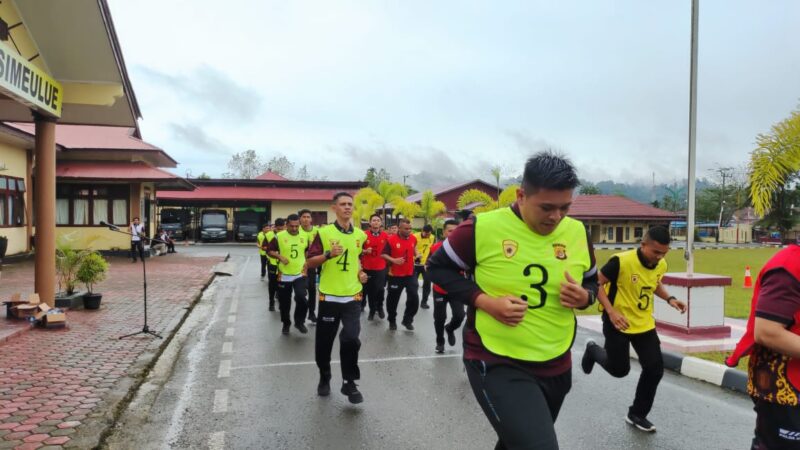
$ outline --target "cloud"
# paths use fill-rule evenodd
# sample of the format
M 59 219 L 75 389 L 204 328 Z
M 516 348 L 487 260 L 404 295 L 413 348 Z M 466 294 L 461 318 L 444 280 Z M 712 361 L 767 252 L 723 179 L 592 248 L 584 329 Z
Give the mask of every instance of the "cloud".
M 204 129 L 196 125 L 190 124 L 183 124 L 169 123 L 168 127 L 172 136 L 176 141 L 181 142 L 191 147 L 193 151 L 206 151 L 218 154 L 220 153 L 231 154 L 234 152 L 221 141 L 207 134 Z

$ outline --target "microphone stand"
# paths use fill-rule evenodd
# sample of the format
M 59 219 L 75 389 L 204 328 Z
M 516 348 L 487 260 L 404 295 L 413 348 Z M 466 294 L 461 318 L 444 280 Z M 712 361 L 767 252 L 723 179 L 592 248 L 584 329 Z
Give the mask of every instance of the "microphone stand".
M 142 330 L 131 334 L 120 336 L 119 339 L 122 339 L 139 335 L 140 334 L 146 334 L 154 336 L 160 339 L 163 337 L 150 329 L 147 320 L 147 287 L 145 258 L 142 253 L 141 256 L 143 271 L 144 313 L 144 324 Z M 135 234 L 120 230 L 118 226 L 101 221 L 101 225 L 108 227 L 109 230 L 134 237 L 142 237 Z M 158 239 L 148 239 L 151 241 L 161 242 L 166 244 L 166 242 Z

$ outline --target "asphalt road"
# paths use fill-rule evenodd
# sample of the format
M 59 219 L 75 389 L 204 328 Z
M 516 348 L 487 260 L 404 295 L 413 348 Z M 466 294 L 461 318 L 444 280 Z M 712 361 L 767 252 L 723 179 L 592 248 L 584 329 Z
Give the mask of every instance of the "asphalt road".
M 346 449 L 482 449 L 493 448 L 497 438 L 472 395 L 460 358 L 460 342 L 442 355 L 435 355 L 432 310 L 420 310 L 415 322 L 416 332 L 389 332 L 386 321 L 362 321 L 360 364 L 363 379 L 358 383 L 366 402 L 352 406 L 338 390 L 342 375 L 334 364 L 331 397 L 316 397 L 318 374 L 314 361 L 314 327 L 304 336 L 293 328 L 290 336 L 281 336 L 279 313 L 267 311 L 266 282 L 259 280 L 258 256 L 253 248 L 197 246 L 183 249 L 195 253 L 228 251 L 238 271 L 231 277 L 219 278 L 189 318 L 171 351 L 165 352 L 157 368 L 123 416 L 119 426 L 107 442 L 107 448 Z M 645 435 L 626 424 L 623 418 L 631 401 L 639 372 L 636 363 L 627 379 L 614 379 L 597 368 L 590 377 L 579 371 L 582 342 L 593 334 L 580 330 L 574 355 L 573 387 L 564 404 L 556 426 L 561 449 L 725 449 L 748 448 L 755 417 L 748 397 L 667 372 L 661 384 L 651 418 L 659 432 Z M 332 357 L 338 360 L 338 341 Z

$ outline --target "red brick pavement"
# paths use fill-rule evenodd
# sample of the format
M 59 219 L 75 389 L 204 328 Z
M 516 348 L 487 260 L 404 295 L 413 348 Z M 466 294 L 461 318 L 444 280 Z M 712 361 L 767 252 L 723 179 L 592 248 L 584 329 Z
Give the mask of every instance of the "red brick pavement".
M 70 442 L 81 436 L 81 425 L 108 416 L 109 402 L 122 396 L 113 389 L 120 389 L 122 378 L 141 376 L 143 359 L 152 359 L 163 340 L 142 336 L 119 341 L 119 336 L 141 330 L 143 322 L 141 264 L 133 264 L 126 258 L 110 258 L 111 266 L 108 279 L 94 290 L 103 293 L 101 310 L 95 311 L 68 311 L 67 328 L 59 330 L 31 329 L 0 343 L 0 449 L 9 448 L 25 449 L 70 447 Z M 222 257 L 195 257 L 179 254 L 148 259 L 148 320 L 150 328 L 167 337 L 191 303 L 213 276 L 211 269 Z M 0 289 L 0 298 L 7 298 L 11 293 L 20 292 L 25 296 L 33 290 L 33 261 L 4 266 Z M 13 326 L 12 320 L 2 318 L 1 329 Z M 86 426 L 83 432 L 98 434 L 97 428 Z

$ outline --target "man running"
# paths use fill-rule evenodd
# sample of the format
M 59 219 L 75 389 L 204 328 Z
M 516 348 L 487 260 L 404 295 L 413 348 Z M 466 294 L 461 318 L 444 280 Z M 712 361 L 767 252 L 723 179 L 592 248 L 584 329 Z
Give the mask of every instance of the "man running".
M 353 198 L 349 193 L 340 192 L 334 195 L 332 208 L 336 216 L 336 222 L 320 228 L 308 254 L 307 266 L 311 268 L 321 266 L 319 293 L 319 310 L 315 342 L 315 359 L 320 372 L 320 379 L 317 390 L 319 396 L 326 396 L 330 394 L 331 367 L 330 363 L 333 344 L 341 322 L 342 330 L 340 337 L 340 362 L 343 380 L 341 391 L 351 403 L 362 403 L 363 397 L 354 381 L 361 379 L 358 364 L 358 354 L 360 347 L 360 301 L 362 301 L 362 283 L 367 282 L 367 275 L 361 270 L 359 260 L 366 237 L 364 232 L 351 224 L 353 205 Z
M 368 276 L 368 280 L 364 287 L 364 295 L 369 307 L 369 311 L 368 320 L 374 320 L 376 312 L 380 318 L 384 320 L 385 316 L 383 307 L 384 299 L 384 292 L 386 281 L 386 261 L 382 256 L 388 241 L 388 236 L 386 232 L 382 231 L 382 221 L 380 215 L 374 213 L 370 218 L 370 228 L 361 258 L 362 267 L 364 271 Z
M 316 323 L 316 316 L 315 314 L 317 301 L 316 296 L 316 282 L 318 270 L 316 268 L 308 271 L 307 275 L 308 307 L 308 320 L 312 323 Z M 318 227 L 313 225 L 311 211 L 307 209 L 301 209 L 298 213 L 302 230 L 306 235 L 309 243 L 313 242 L 318 231 Z
M 286 220 L 286 230 L 280 231 L 270 243 L 268 254 L 278 260 L 277 271 L 279 308 L 283 325 L 282 334 L 288 335 L 292 323 L 290 317 L 291 301 L 293 292 L 295 302 L 294 325 L 303 334 L 308 333 L 305 324 L 307 309 L 306 292 L 307 288 L 306 271 L 306 254 L 309 244 L 307 234 L 300 231 L 300 217 L 295 214 L 290 214 Z
M 403 316 L 402 324 L 407 330 L 414 331 L 413 320 L 419 308 L 418 282 L 414 269 L 414 261 L 417 256 L 416 249 L 416 239 L 411 233 L 411 221 L 402 217 L 399 221 L 398 234 L 389 236 L 387 245 L 382 256 L 386 261 L 390 263 L 387 302 L 389 329 L 393 331 L 397 329 L 396 320 L 398 303 L 404 289 L 406 294 L 406 303 Z
M 516 203 L 511 206 L 480 214 L 456 228 L 429 262 L 430 279 L 453 297 L 469 305 L 464 334 L 464 364 L 474 395 L 498 436 L 497 448 L 557 449 L 558 445 L 554 424 L 564 399 L 571 387 L 571 348 L 576 332 L 575 308 L 587 308 L 595 299 L 597 287 L 596 269 L 587 230 L 582 223 L 566 216 L 572 202 L 574 190 L 579 182 L 573 166 L 567 159 L 544 151 L 526 161 L 521 187 L 517 192 Z M 462 271 L 474 273 L 474 281 L 463 277 Z
M 424 309 L 429 309 L 428 300 L 431 290 L 431 282 L 426 271 L 426 263 L 432 247 L 435 241 L 435 237 L 432 233 L 434 228 L 430 225 L 426 223 L 420 233 L 415 233 L 414 235 L 417 241 L 416 246 L 417 257 L 415 261 L 415 275 L 418 279 L 420 274 L 423 280 L 422 297 L 420 307 Z
M 792 244 L 774 255 L 765 265 L 757 278 L 745 334 L 725 363 L 734 368 L 741 357 L 750 354 L 747 389 L 755 404 L 756 424 L 751 448 L 755 450 L 778 449 L 800 449 L 800 246 Z
M 259 250 L 260 261 L 261 265 L 261 272 L 260 276 L 262 280 L 263 280 L 267 272 L 268 257 L 266 248 L 267 248 L 269 243 L 266 238 L 271 228 L 269 222 L 262 225 L 262 229 L 257 235 L 257 246 Z
M 398 230 L 398 225 L 396 224 L 392 224 L 394 225 L 389 226 L 387 230 L 386 229 L 387 236 L 392 236 L 397 234 Z M 389 277 L 389 273 L 391 265 L 387 264 L 385 271 L 385 278 L 384 289 L 388 288 Z
M 625 418 L 626 422 L 643 431 L 653 432 L 657 429 L 647 418 L 653 404 L 658 386 L 664 371 L 662 354 L 653 316 L 653 304 L 656 296 L 666 300 L 669 305 L 682 313 L 686 312 L 686 305 L 667 292 L 661 280 L 667 269 L 666 256 L 671 241 L 668 229 L 662 225 L 649 228 L 639 248 L 613 255 L 600 271 L 599 284 L 607 288 L 598 292 L 598 299 L 602 306 L 603 333 L 606 339 L 603 348 L 590 339 L 586 341 L 586 348 L 581 362 L 583 373 L 590 374 L 596 362 L 611 375 L 618 378 L 626 377 L 630 369 L 630 345 L 636 351 L 642 369 L 637 386 L 634 400 Z
M 436 335 L 436 345 L 435 349 L 436 353 L 444 353 L 444 347 L 445 341 L 444 336 L 445 330 L 447 334 L 447 340 L 450 346 L 455 346 L 456 340 L 455 332 L 461 325 L 465 317 L 464 304 L 454 299 L 438 285 L 433 284 L 433 307 L 434 326 Z M 447 239 L 452 232 L 459 225 L 456 220 L 451 219 L 444 222 L 443 229 L 443 238 Z M 438 241 L 429 249 L 431 256 L 442 246 L 443 241 Z M 445 325 L 447 317 L 447 306 L 449 303 L 452 313 L 451 321 Z
M 277 270 L 278 260 L 271 256 L 268 255 L 268 284 L 269 306 L 269 311 L 275 311 L 275 299 L 278 288 L 278 283 Z M 272 240 L 275 238 L 276 234 L 285 229 L 285 221 L 282 217 L 275 220 L 273 228 L 266 235 L 266 246 L 265 250 L 269 251 L 269 246 Z

